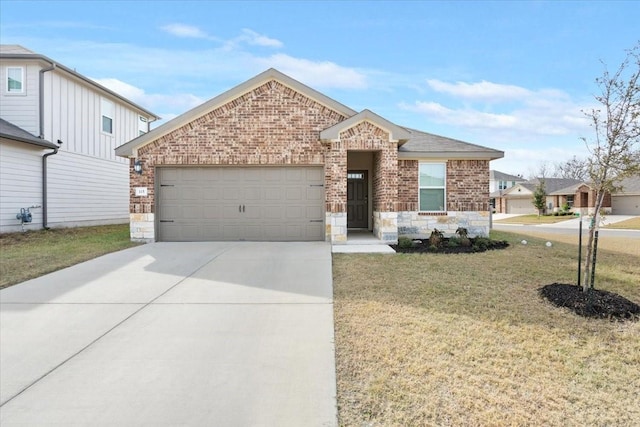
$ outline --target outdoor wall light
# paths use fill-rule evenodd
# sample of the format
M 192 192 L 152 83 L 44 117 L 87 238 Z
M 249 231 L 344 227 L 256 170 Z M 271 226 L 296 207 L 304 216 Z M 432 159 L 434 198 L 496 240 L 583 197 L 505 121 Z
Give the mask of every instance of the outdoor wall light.
M 142 162 L 141 164 L 140 160 L 136 160 L 135 159 L 133 168 L 136 173 L 140 175 L 141 173 L 142 175 Z

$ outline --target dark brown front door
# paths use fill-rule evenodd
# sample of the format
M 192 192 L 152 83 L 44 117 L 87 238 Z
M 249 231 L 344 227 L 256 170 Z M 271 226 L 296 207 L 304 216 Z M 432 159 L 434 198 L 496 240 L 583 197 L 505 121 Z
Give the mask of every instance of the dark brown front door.
M 347 188 L 347 228 L 368 228 L 368 192 L 367 171 L 348 171 Z

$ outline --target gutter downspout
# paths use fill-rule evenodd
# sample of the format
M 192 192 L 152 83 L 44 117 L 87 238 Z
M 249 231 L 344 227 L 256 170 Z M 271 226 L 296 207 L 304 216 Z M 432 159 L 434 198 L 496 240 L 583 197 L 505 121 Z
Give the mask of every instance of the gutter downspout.
M 48 214 L 47 191 L 47 157 L 54 155 L 58 153 L 58 148 L 55 148 L 54 151 L 43 155 L 42 160 L 42 196 L 43 218 L 43 229 L 48 229 Z M 39 71 L 39 138 L 44 140 L 44 73 L 54 70 L 56 68 L 55 63 L 51 62 L 49 68 L 44 68 Z M 61 141 L 57 140 L 60 144 Z
M 47 157 L 57 154 L 59 147 L 54 149 L 54 151 L 46 154 L 42 156 L 42 184 L 43 192 L 42 190 L 43 200 L 42 206 L 43 210 L 43 229 L 49 229 L 47 221 L 48 221 L 48 213 L 47 206 L 48 208 L 47 197 Z M 60 144 L 62 143 L 59 139 L 58 142 Z

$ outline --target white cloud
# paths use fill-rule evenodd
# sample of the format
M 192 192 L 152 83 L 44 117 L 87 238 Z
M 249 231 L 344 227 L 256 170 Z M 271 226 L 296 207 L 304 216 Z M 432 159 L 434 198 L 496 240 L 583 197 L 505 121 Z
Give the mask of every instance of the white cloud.
M 248 29 L 242 29 L 243 35 L 239 37 L 239 39 L 247 42 L 248 44 L 262 46 L 266 47 L 279 48 L 283 47 L 283 43 L 280 41 L 258 33 L 252 30 Z
M 480 83 L 468 83 L 460 82 L 450 84 L 435 80 L 429 80 L 430 86 L 439 92 L 451 96 L 443 100 L 440 96 L 439 102 L 429 101 L 416 101 L 412 104 L 401 103 L 400 108 L 425 115 L 428 119 L 441 124 L 451 125 L 490 135 L 494 141 L 507 141 L 530 140 L 535 137 L 566 136 L 577 140 L 578 136 L 589 132 L 587 123 L 580 111 L 586 107 L 571 99 L 567 93 L 556 89 L 544 89 L 536 91 L 516 86 L 498 84 L 484 81 Z
M 352 68 L 344 67 L 329 61 L 314 61 L 301 58 L 297 58 L 284 54 L 276 54 L 266 58 L 254 58 L 255 63 L 262 65 L 264 67 L 272 67 L 312 87 L 327 88 L 363 89 L 368 86 L 366 75 Z
M 203 103 L 205 100 L 192 94 L 185 93 L 169 94 L 147 94 L 144 90 L 114 78 L 105 78 L 93 80 L 116 93 L 149 110 L 159 115 L 165 121 L 191 109 Z M 168 112 L 163 115 L 162 111 Z
M 434 91 L 451 95 L 458 98 L 474 100 L 496 101 L 518 99 L 529 96 L 532 92 L 519 86 L 499 84 L 486 81 L 482 81 L 478 83 L 469 83 L 463 82 L 449 83 L 435 79 L 431 79 L 426 82 Z
M 205 32 L 197 27 L 179 23 L 173 23 L 161 27 L 161 29 L 168 33 L 178 37 L 191 38 L 201 38 L 206 39 L 211 37 Z
M 247 28 L 242 29 L 241 34 L 238 36 L 228 40 L 223 40 L 222 38 L 211 35 L 200 28 L 195 26 L 179 23 L 173 23 L 160 27 L 160 29 L 170 34 L 178 37 L 204 39 L 222 43 L 222 48 L 227 51 L 236 49 L 243 43 L 254 46 L 274 48 L 279 48 L 283 47 L 283 43 L 279 40 L 267 36 Z

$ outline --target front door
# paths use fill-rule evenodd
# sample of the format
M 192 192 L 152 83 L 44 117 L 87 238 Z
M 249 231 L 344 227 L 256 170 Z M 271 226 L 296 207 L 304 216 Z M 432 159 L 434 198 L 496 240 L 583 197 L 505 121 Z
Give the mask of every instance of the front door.
M 368 192 L 367 171 L 348 171 L 347 178 L 347 228 L 368 228 Z

